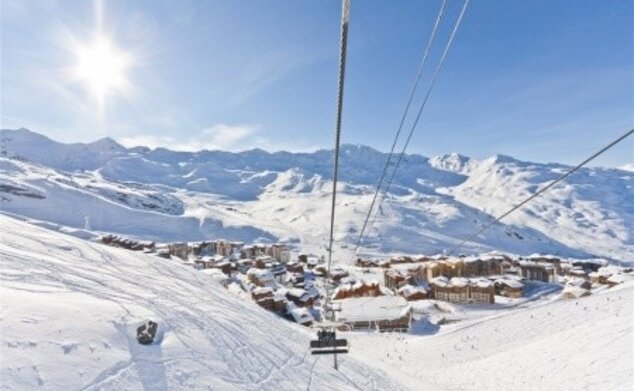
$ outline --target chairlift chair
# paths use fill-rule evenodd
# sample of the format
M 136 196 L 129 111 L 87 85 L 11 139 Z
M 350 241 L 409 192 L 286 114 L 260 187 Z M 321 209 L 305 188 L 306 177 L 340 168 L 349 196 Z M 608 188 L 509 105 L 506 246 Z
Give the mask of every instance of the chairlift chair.
M 348 343 L 347 339 L 337 339 L 335 328 L 329 326 L 317 332 L 317 340 L 310 340 L 310 350 L 312 355 L 337 354 L 344 354 L 348 353 Z

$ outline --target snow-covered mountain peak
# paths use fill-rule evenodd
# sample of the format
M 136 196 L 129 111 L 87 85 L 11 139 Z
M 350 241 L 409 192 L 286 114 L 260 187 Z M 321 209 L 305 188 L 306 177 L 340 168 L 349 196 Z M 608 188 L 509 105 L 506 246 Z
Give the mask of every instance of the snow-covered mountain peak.
M 116 151 L 123 151 L 127 149 L 113 139 L 109 137 L 105 137 L 96 141 L 86 144 L 86 145 L 92 149 L 96 149 Z
M 470 168 L 469 166 L 472 162 L 472 159 L 468 157 L 455 152 L 451 152 L 453 153 L 440 155 L 434 157 L 430 159 L 430 165 L 435 168 L 448 171 L 464 174 L 468 172 Z
M 526 163 L 507 155 L 501 154 L 496 154 L 482 161 L 482 162 L 486 164 L 518 164 L 522 165 Z
M 630 163 L 632 164 L 627 164 L 620 167 L 618 168 L 625 171 L 627 171 L 634 172 L 634 163 Z
M 270 152 L 256 149 L 237 153 L 222 151 L 180 152 L 162 148 L 152 150 L 142 147 L 127 149 L 108 138 L 89 144 L 63 144 L 26 130 L 2 131 L 4 145 L 8 154 L 0 174 L 2 210 L 71 227 L 83 228 L 87 217 L 93 230 L 124 234 L 154 240 L 200 240 L 217 237 L 246 241 L 257 238 L 297 237 L 302 246 L 320 248 L 329 216 L 328 197 L 332 172 L 332 149 L 308 153 Z M 480 161 L 454 153 L 430 158 L 415 154 L 405 156 L 366 239 L 377 252 L 424 253 L 442 252 L 538 190 L 563 172 L 567 165 L 524 162 L 501 154 Z M 467 246 L 466 251 L 502 250 L 520 254 L 546 251 L 567 256 L 599 256 L 624 261 L 634 260 L 634 177 L 618 169 L 583 168 L 527 207 L 509 217 Z M 337 239 L 340 243 L 355 241 L 373 197 L 376 185 L 388 155 L 367 146 L 344 144 L 341 155 Z

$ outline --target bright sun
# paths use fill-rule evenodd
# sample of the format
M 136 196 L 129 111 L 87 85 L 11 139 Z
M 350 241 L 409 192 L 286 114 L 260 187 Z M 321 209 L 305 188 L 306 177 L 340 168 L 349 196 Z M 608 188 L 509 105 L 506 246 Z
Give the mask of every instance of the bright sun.
M 103 38 L 99 38 L 90 45 L 81 47 L 77 51 L 76 55 L 78 60 L 77 69 L 78 76 L 95 95 L 102 104 L 105 96 L 113 90 L 122 89 L 126 86 L 125 71 L 129 64 L 127 56 L 116 48 L 107 40 Z

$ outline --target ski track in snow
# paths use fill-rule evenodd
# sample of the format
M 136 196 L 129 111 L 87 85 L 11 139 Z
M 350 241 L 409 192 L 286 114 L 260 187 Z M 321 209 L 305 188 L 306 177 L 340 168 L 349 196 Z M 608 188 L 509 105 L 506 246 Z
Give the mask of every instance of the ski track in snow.
M 0 323 L 2 330 L 2 359 L 1 389 L 153 389 L 195 389 L 278 390 L 298 390 L 298 384 L 311 384 L 311 390 L 359 389 L 356 384 L 363 384 L 366 389 L 406 389 L 379 372 L 369 372 L 354 360 L 345 361 L 340 372 L 335 372 L 326 361 L 307 360 L 307 349 L 310 331 L 281 319 L 249 302 L 232 296 L 205 275 L 172 261 L 91 243 L 32 226 L 0 215 L 0 262 L 4 303 Z M 161 343 L 145 347 L 138 344 L 134 335 L 135 325 L 147 318 L 158 321 Z M 31 375 L 24 374 L 28 365 L 38 369 Z M 367 376 L 374 377 L 375 387 L 368 387 Z M 43 319 L 35 323 L 22 323 L 26 319 Z M 25 341 L 33 342 L 37 347 L 19 345 Z

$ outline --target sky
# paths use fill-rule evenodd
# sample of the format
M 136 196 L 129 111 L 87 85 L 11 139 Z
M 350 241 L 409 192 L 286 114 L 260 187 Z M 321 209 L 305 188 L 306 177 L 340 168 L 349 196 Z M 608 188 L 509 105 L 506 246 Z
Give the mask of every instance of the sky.
M 91 141 L 108 136 L 128 146 L 143 145 L 184 150 L 213 149 L 236 150 L 253 149 L 307 151 L 333 146 L 341 5 L 338 0 L 282 1 L 113 0 L 109 1 L 1 0 L 0 128 L 27 128 L 64 142 Z M 577 163 L 634 126 L 634 1 L 471 0 L 407 152 L 432 156 L 455 151 L 479 159 L 499 153 L 530 161 Z M 342 136 L 342 142 L 389 150 L 432 27 L 442 0 L 414 1 L 352 0 Z M 463 0 L 449 0 L 413 107 L 419 107 Z M 630 137 L 594 163 L 610 167 L 634 163 L 634 138 Z M 98 57 L 95 47 L 107 47 L 107 56 Z M 409 132 L 413 114 L 404 127 Z

